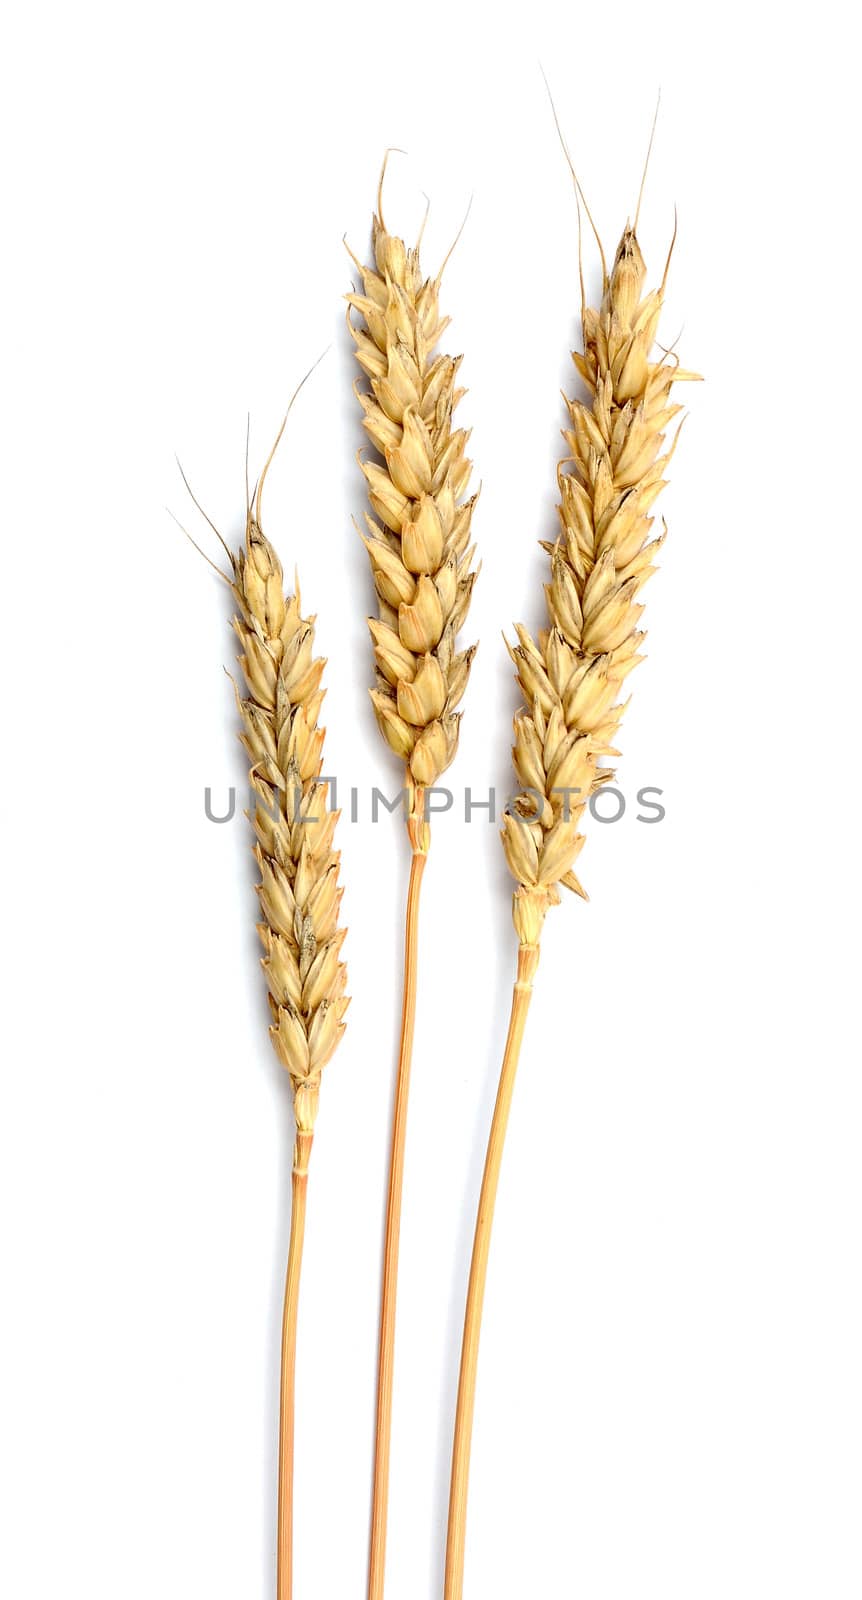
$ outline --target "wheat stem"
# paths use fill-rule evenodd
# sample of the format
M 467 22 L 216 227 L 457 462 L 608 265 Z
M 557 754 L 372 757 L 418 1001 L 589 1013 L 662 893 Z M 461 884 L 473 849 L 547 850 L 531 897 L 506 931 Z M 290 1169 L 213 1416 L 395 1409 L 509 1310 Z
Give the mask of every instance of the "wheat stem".
M 313 1134 L 298 1132 L 292 1178 L 291 1228 L 286 1275 L 282 1335 L 278 1494 L 277 1600 L 291 1600 L 293 1561 L 293 1513 L 295 1377 L 298 1305 L 305 1225 L 308 1167 Z
M 221 543 L 231 565 L 229 574 L 210 562 L 230 588 L 236 604 L 233 626 L 243 652 L 238 658 L 248 694 L 234 686 L 255 801 L 251 813 L 260 881 L 256 886 L 262 918 L 258 925 L 271 1019 L 270 1039 L 291 1084 L 295 1125 L 291 1221 L 283 1311 L 280 1392 L 277 1541 L 277 1598 L 292 1600 L 295 1377 L 299 1290 L 305 1225 L 307 1177 L 322 1074 L 345 1031 L 346 969 L 340 955 L 345 934 L 338 924 L 342 892 L 338 885 L 340 857 L 332 842 L 339 815 L 328 804 L 329 779 L 322 779 L 324 732 L 318 720 L 324 697 L 321 683 L 325 662 L 314 657 L 314 618 L 302 617 L 298 580 L 293 596 L 284 592 L 282 563 L 260 526 L 263 487 L 295 399 L 294 395 L 253 494 L 248 488 L 248 441 L 246 449 L 246 532 L 244 545 L 234 554 L 201 506 L 179 468 L 193 501 Z
M 252 814 L 260 879 L 257 887 L 262 919 L 258 925 L 271 1015 L 270 1038 L 291 1083 L 296 1130 L 293 1171 L 291 1226 L 285 1287 L 281 1360 L 277 1540 L 277 1600 L 291 1600 L 292 1582 L 295 1366 L 299 1290 L 305 1219 L 307 1176 L 322 1073 L 344 1033 L 346 970 L 340 956 L 345 931 L 339 927 L 339 855 L 332 843 L 339 814 L 327 806 L 328 784 L 322 777 L 324 731 L 317 722 L 323 699 L 323 659 L 314 659 L 314 619 L 302 617 L 299 593 L 285 595 L 281 562 L 260 525 L 262 489 L 278 438 L 252 498 L 247 495 L 246 540 L 237 554 L 230 553 L 230 585 L 238 608 L 233 625 L 243 650 L 239 660 L 248 693 L 244 698 L 235 686 L 255 803 Z
M 467 613 L 475 579 L 470 527 L 477 495 L 467 497 L 472 467 L 466 455 L 469 431 L 455 426 L 453 417 L 464 392 L 457 383 L 461 359 L 434 353 L 449 320 L 438 309 L 442 269 L 434 278 L 422 278 L 418 243 L 412 249 L 385 228 L 380 201 L 372 225 L 373 265 L 354 260 L 360 283 L 348 297 L 350 328 L 367 388 L 357 390 L 366 432 L 377 459 L 361 459 L 373 515 L 367 515 L 364 539 L 374 576 L 379 615 L 369 620 L 377 678 L 370 697 L 385 742 L 404 764 L 413 860 L 407 906 L 402 1020 L 391 1147 L 379 1340 L 377 1413 L 368 1581 L 368 1600 L 383 1600 L 384 1585 L 398 1261 L 407 1107 L 415 1011 L 419 892 L 430 831 L 424 815 L 424 790 L 437 783 L 457 752 L 461 704 L 476 649 L 457 650 L 458 634 Z
M 591 793 L 613 776 L 602 758 L 620 755 L 614 744 L 626 704 L 618 700 L 623 683 L 641 658 L 640 595 L 664 536 L 652 539 L 650 510 L 661 489 L 676 440 L 665 450 L 666 432 L 681 408 L 670 400 L 673 384 L 693 378 L 666 352 L 651 360 L 665 287 L 645 294 L 646 267 L 633 228 L 625 226 L 609 276 L 605 268 L 601 307 L 583 309 L 584 352 L 573 357 L 592 399 L 567 402 L 572 427 L 564 434 L 570 453 L 559 470 L 561 537 L 545 546 L 551 559 L 550 581 L 545 588 L 549 624 L 534 638 L 524 626 L 516 628 L 518 644 L 510 647 L 525 705 L 515 716 L 514 765 L 523 789 L 503 818 L 503 846 L 514 881 L 513 920 L 519 942 L 518 979 L 482 1187 L 467 1303 L 455 1428 L 444 1600 L 462 1600 L 467 1489 L 479 1334 L 494 1201 L 516 1065 L 545 915 L 560 899 L 560 886 L 587 898 L 573 868 L 584 840 L 577 828 Z
M 368 1600 L 382 1600 L 384 1590 L 397 1292 L 404 1165 L 410 1076 L 416 1008 L 420 891 L 427 855 L 427 829 L 424 849 L 413 849 L 406 907 L 402 1015 L 396 1080 L 389 1173 L 380 1318 L 375 1448 L 370 1541 Z
M 513 992 L 508 1032 L 485 1162 L 475 1230 L 463 1335 L 452 1461 L 445 1574 L 445 1600 L 461 1600 L 463 1589 L 467 1498 L 480 1331 L 495 1202 L 512 1097 L 524 1031 L 532 993 L 532 983 L 539 957 L 539 946 L 519 946 L 517 976 Z

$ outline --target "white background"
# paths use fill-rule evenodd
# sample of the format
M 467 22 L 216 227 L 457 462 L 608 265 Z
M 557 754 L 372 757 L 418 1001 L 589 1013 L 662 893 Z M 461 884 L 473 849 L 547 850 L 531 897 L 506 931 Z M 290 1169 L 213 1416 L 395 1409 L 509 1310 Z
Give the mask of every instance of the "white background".
M 581 864 L 591 903 L 567 902 L 549 919 L 501 1184 L 485 1312 L 468 1530 L 468 1600 L 580 1596 L 595 1600 L 859 1600 L 862 1439 L 858 994 L 858 417 L 860 259 L 856 55 L 839 6 L 543 5 L 479 14 L 464 5 L 323 10 L 154 2 L 18 8 L 3 69 L 4 889 L 0 1590 L 12 1600 L 236 1600 L 272 1596 L 278 1334 L 289 1203 L 290 1099 L 266 1038 L 246 825 L 212 826 L 202 803 L 243 778 L 230 689 L 226 596 L 165 513 L 194 518 L 172 461 L 175 448 L 214 519 L 234 539 L 242 526 L 245 413 L 259 467 L 293 386 L 326 346 L 269 480 L 267 525 L 289 568 L 298 560 L 328 666 L 328 762 L 362 792 L 362 822 L 341 827 L 353 1005 L 345 1044 L 327 1072 L 312 1171 L 299 1355 L 296 1581 L 297 1600 L 353 1600 L 364 1595 L 381 1236 L 408 850 L 397 822 L 368 823 L 370 785 L 398 786 L 368 708 L 370 578 L 350 521 L 364 506 L 342 297 L 351 279 L 341 235 L 365 253 L 381 153 L 393 143 L 386 220 L 411 238 L 431 195 L 424 261 L 434 271 L 475 199 L 443 287 L 483 494 L 474 525 L 484 566 L 465 635 L 480 640 L 452 785 L 506 791 L 514 691 L 500 630 L 541 617 L 542 537 L 554 530 L 554 470 L 578 311 L 575 208 L 538 67 L 544 63 L 596 217 L 610 249 L 633 205 L 658 86 L 664 92 L 640 235 L 655 282 L 678 204 L 681 221 L 663 332 L 703 374 L 662 505 L 671 533 L 648 598 L 649 660 L 633 681 L 619 781 L 631 804 L 617 826 L 591 825 Z M 460 801 L 436 826 L 423 909 L 423 953 L 405 1197 L 389 1550 L 389 1600 L 440 1596 L 454 1388 L 469 1245 L 515 955 L 497 830 L 463 821 Z M 663 824 L 638 824 L 634 796 L 643 783 L 665 790 Z

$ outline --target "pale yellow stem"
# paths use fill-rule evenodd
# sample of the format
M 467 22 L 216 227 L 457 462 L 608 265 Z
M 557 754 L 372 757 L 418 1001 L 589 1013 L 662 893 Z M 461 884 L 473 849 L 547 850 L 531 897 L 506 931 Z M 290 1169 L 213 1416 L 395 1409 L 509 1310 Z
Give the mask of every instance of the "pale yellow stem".
M 292 1183 L 291 1229 L 286 1276 L 282 1336 L 278 1489 L 277 1578 L 277 1600 L 292 1600 L 293 1540 L 293 1499 L 296 1342 L 299 1291 L 305 1224 L 308 1165 L 313 1135 L 307 1132 L 297 1132 Z
M 493 1218 L 500 1169 L 515 1078 L 539 952 L 538 945 L 520 945 L 517 978 L 514 988 L 509 1026 L 484 1169 L 474 1239 L 463 1335 L 452 1461 L 445 1576 L 445 1600 L 462 1600 L 465 1551 L 467 1497 L 480 1330 Z
M 380 1317 L 375 1450 L 369 1559 L 368 1600 L 382 1600 L 384 1591 L 396 1310 L 403 1180 L 409 1087 L 416 1005 L 419 903 L 421 882 L 427 857 L 427 824 L 409 827 L 413 849 L 406 914 L 402 1016 L 391 1145 Z

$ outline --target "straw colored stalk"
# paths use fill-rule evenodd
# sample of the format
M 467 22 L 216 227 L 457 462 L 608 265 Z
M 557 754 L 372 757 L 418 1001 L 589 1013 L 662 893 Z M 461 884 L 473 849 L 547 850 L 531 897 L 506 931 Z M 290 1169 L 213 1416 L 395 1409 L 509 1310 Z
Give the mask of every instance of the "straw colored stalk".
M 513 913 L 519 948 L 510 1022 L 480 1195 L 465 1316 L 453 1452 L 445 1581 L 445 1600 L 462 1600 L 467 1493 L 480 1326 L 494 1205 L 511 1098 L 546 911 L 559 902 L 561 885 L 586 898 L 574 868 L 584 839 L 578 828 L 589 796 L 613 774 L 601 761 L 619 754 L 614 744 L 625 705 L 619 693 L 641 656 L 641 594 L 665 534 L 653 538 L 650 510 L 662 488 L 675 443 L 665 450 L 665 431 L 681 408 L 671 402 L 672 383 L 689 377 L 668 354 L 651 360 L 666 285 L 644 294 L 645 267 L 634 229 L 626 225 L 609 275 L 603 265 L 603 297 L 600 309 L 582 309 L 584 353 L 572 356 L 591 398 L 567 402 L 571 427 L 564 433 L 570 452 L 558 471 L 560 535 L 555 545 L 544 545 L 550 556 L 550 580 L 545 589 L 548 623 L 535 640 L 522 625 L 510 650 L 524 704 L 514 718 L 514 764 L 521 791 L 504 819 L 502 838 L 507 863 L 516 882 Z
M 470 532 L 476 496 L 466 496 L 472 467 L 465 454 L 469 433 L 453 425 L 454 412 L 464 391 L 456 385 L 461 358 L 434 353 L 448 322 L 438 311 L 441 276 L 422 278 L 418 245 L 411 249 L 385 229 L 379 195 L 372 226 L 373 264 L 367 267 L 354 259 L 362 290 L 348 295 L 348 317 L 357 359 L 369 387 L 356 389 L 375 458 L 360 459 L 373 515 L 366 515 L 364 539 L 377 591 L 379 616 L 369 620 L 376 666 L 376 685 L 370 693 L 378 724 L 388 746 L 404 764 L 407 825 L 412 854 L 406 917 L 403 999 L 390 1158 L 380 1320 L 376 1428 L 368 1587 L 369 1600 L 381 1600 L 384 1588 L 396 1303 L 406 1125 L 416 999 L 419 895 L 431 835 L 425 812 L 425 793 L 449 767 L 457 749 L 461 704 L 475 649 L 457 650 L 457 635 L 467 613 L 474 581 Z
M 279 1446 L 277 1600 L 290 1600 L 292 1593 L 294 1412 L 297 1317 L 309 1166 L 322 1072 L 344 1033 L 346 970 L 340 955 L 345 933 L 339 926 L 339 855 L 332 842 L 339 813 L 327 809 L 327 784 L 319 782 L 325 731 L 319 726 L 324 660 L 314 657 L 314 619 L 302 616 L 298 583 L 294 595 L 285 596 L 281 563 L 259 524 L 265 469 L 247 519 L 245 547 L 233 556 L 231 587 L 237 608 L 233 625 L 241 645 L 240 663 L 248 694 L 237 697 L 242 723 L 241 739 L 250 761 L 250 782 L 257 797 L 253 818 L 260 881 L 257 890 L 263 920 L 258 924 L 272 1020 L 269 1036 L 292 1085 L 295 1123 L 291 1226 L 285 1290 L 282 1344 Z

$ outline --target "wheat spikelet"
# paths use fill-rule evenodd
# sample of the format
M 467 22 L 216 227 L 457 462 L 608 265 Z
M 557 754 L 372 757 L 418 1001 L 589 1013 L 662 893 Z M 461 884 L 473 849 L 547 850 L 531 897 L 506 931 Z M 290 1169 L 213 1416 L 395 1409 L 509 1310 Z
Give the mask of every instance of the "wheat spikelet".
M 276 1053 L 291 1077 L 298 1135 L 313 1133 L 322 1071 L 344 1032 L 346 968 L 340 958 L 344 932 L 337 924 L 342 892 L 338 885 L 339 857 L 332 844 L 339 813 L 327 809 L 327 785 L 319 783 L 324 736 L 318 720 L 324 693 L 320 686 L 325 661 L 314 657 L 314 619 L 302 617 L 299 592 L 285 596 L 281 564 L 258 519 L 262 479 L 254 509 L 248 509 L 245 547 L 233 559 L 232 591 L 239 607 L 233 625 L 243 650 L 239 659 L 249 694 L 238 701 L 243 727 L 241 738 L 250 762 L 250 781 L 259 799 L 253 817 L 260 882 L 257 888 L 263 919 L 258 928 L 265 954 L 262 959 L 273 1020 L 270 1033 Z
M 363 326 L 349 322 L 358 362 L 369 383 L 369 391 L 356 391 L 365 414 L 364 424 L 379 460 L 360 460 L 374 516 L 366 514 L 366 544 L 378 596 L 379 616 L 369 622 L 378 674 L 371 696 L 379 727 L 388 745 L 404 762 L 415 815 L 421 814 L 421 790 L 434 784 L 453 760 L 458 744 L 459 707 L 475 650 L 456 651 L 456 638 L 467 612 L 476 575 L 471 569 L 470 529 L 476 495 L 465 498 L 472 467 L 465 454 L 469 432 L 453 426 L 454 412 L 464 392 L 456 384 L 462 358 L 434 353 L 449 320 L 439 314 L 440 275 L 423 279 L 418 246 L 411 248 L 386 230 L 379 201 L 372 227 L 374 264 L 367 267 L 355 260 L 363 291 L 346 297 Z
M 559 901 L 559 883 L 584 894 L 573 868 L 584 839 L 578 825 L 591 792 L 613 774 L 600 760 L 617 755 L 614 739 L 626 705 L 618 699 L 624 681 L 642 658 L 641 594 L 665 535 L 652 537 L 651 508 L 662 488 L 675 442 L 665 451 L 666 429 L 682 408 L 671 401 L 672 383 L 695 376 L 681 370 L 672 356 L 651 359 L 666 284 L 644 295 L 646 269 L 633 227 L 625 226 L 599 308 L 583 310 L 584 353 L 572 357 L 591 394 L 591 402 L 568 400 L 570 426 L 564 436 L 571 452 L 558 471 L 560 538 L 550 546 L 551 578 L 545 590 L 549 623 L 535 641 L 522 625 L 510 650 L 526 705 L 515 717 L 514 765 L 523 791 L 504 820 L 503 841 L 508 865 L 518 884 L 514 902 L 515 927 L 523 944 L 536 946 L 547 907 Z

